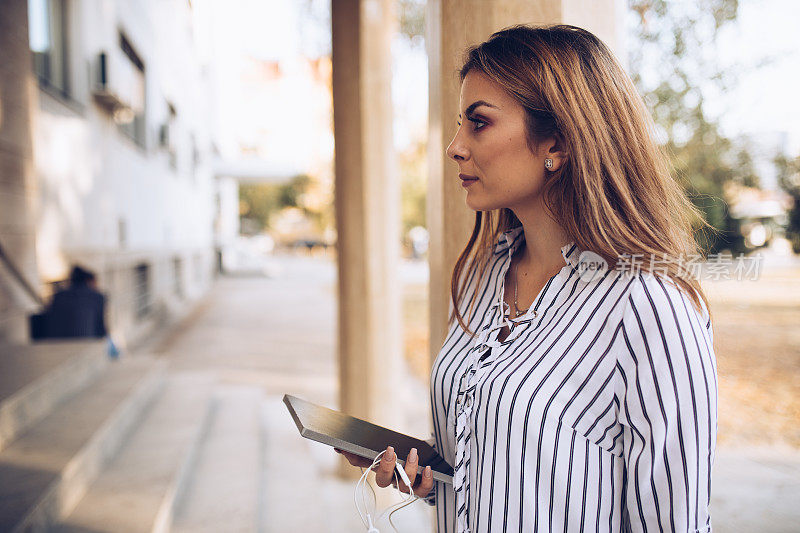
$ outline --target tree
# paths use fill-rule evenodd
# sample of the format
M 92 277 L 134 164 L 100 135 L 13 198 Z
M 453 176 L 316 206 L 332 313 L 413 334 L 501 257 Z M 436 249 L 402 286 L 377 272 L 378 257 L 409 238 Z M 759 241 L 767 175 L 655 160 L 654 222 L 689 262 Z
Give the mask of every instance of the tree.
M 311 57 L 331 54 L 331 45 L 329 36 L 323 34 L 319 28 L 331 28 L 331 0 L 298 0 L 297 6 L 300 17 L 300 23 L 298 27 L 304 47 L 306 53 Z M 426 0 L 397 0 L 395 4 L 396 15 L 398 20 L 398 33 L 410 41 L 418 42 L 424 39 Z
M 402 232 L 405 236 L 413 226 L 426 226 L 426 198 L 427 194 L 426 167 L 426 145 L 424 141 L 418 141 L 403 153 L 399 154 L 399 161 L 401 185 L 401 201 Z
M 401 35 L 413 42 L 421 42 L 424 40 L 425 26 L 426 4 L 426 0 L 397 0 L 396 5 L 399 26 L 398 30 Z
M 788 158 L 784 155 L 779 155 L 774 160 L 778 173 L 778 181 L 781 188 L 787 192 L 791 197 L 793 201 L 793 206 L 789 212 L 788 217 L 788 224 L 786 230 L 786 236 L 792 244 L 793 251 L 800 254 L 800 156 L 793 159 Z
M 721 68 L 715 49 L 719 30 L 737 18 L 738 0 L 700 0 L 694 3 L 659 0 L 630 0 L 631 26 L 635 44 L 630 47 L 630 63 L 633 80 L 646 102 L 676 173 L 676 177 L 686 189 L 687 194 L 713 227 L 720 231 L 719 236 L 698 232 L 696 238 L 702 247 L 713 254 L 727 248 L 734 254 L 744 252 L 745 248 L 738 221 L 731 216 L 723 191 L 724 184 L 732 180 L 747 186 L 758 186 L 759 181 L 753 165 L 753 159 L 747 148 L 722 135 L 716 120 L 708 116 L 706 103 L 709 94 L 723 94 L 741 71 Z
M 297 175 L 287 183 L 281 184 L 260 183 L 244 184 L 239 185 L 240 217 L 244 223 L 242 227 L 252 228 L 252 232 L 259 232 L 271 227 L 270 222 L 271 216 L 281 209 L 288 207 L 301 207 L 309 217 L 316 220 L 320 215 L 305 208 L 300 200 L 312 181 L 308 175 Z

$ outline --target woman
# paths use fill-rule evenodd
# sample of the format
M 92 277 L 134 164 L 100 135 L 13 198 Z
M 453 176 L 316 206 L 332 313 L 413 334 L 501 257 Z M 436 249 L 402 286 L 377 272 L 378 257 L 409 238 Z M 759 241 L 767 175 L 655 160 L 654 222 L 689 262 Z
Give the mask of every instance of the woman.
M 489 40 L 471 49 L 460 73 L 462 119 L 446 154 L 458 164 L 468 206 L 476 212 L 474 232 L 455 265 L 451 286 L 451 328 L 431 371 L 431 389 L 435 447 L 455 469 L 453 486 L 420 478 L 414 492 L 436 502 L 438 532 L 551 531 L 710 531 L 710 481 L 717 429 L 716 366 L 708 302 L 697 280 L 685 272 L 682 261 L 699 254 L 691 226 L 705 224 L 674 178 L 653 137 L 653 125 L 638 93 L 607 47 L 591 33 L 571 25 L 543 27 L 516 26 L 494 33 Z M 389 485 L 394 456 L 387 452 L 377 472 L 378 485 Z M 410 457 L 409 474 L 418 467 Z

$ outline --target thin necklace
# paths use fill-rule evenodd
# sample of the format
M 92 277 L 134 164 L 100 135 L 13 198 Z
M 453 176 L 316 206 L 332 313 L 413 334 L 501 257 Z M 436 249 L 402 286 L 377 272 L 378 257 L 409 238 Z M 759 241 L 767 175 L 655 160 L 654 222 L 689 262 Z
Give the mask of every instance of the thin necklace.
M 525 312 L 525 311 L 519 309 L 518 304 L 518 268 L 519 264 L 517 264 L 514 269 L 515 279 L 514 303 L 515 313 L 515 318 L 519 317 L 519 316 Z
M 517 318 L 523 314 L 528 310 L 520 310 L 518 304 L 518 269 L 519 263 L 515 266 L 514 271 L 515 278 L 514 285 L 515 285 L 514 290 L 514 299 L 515 317 L 513 318 Z M 533 316 L 536 317 L 537 313 L 534 309 Z

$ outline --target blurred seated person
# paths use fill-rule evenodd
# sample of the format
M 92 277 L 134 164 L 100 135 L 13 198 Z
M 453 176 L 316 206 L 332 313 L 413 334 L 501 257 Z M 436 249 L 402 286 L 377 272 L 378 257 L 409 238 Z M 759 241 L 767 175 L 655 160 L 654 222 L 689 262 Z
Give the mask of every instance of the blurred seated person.
M 58 291 L 54 296 L 47 312 L 48 337 L 60 338 L 67 337 L 92 337 L 101 338 L 107 336 L 107 331 L 105 323 L 105 296 L 97 290 L 95 274 L 77 265 L 72 268 L 70 276 L 70 286 L 66 289 Z

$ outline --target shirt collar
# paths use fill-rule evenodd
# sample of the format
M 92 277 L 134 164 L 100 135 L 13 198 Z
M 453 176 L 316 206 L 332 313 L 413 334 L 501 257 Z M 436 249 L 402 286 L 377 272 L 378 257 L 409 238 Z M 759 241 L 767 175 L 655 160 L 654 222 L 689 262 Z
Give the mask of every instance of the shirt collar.
M 517 226 L 500 234 L 495 244 L 494 252 L 496 255 L 508 250 L 509 257 L 513 254 L 525 240 L 524 234 L 522 226 Z M 570 265 L 577 270 L 578 261 L 582 251 L 573 240 L 561 247 L 561 253 L 566 265 Z
M 523 226 L 517 226 L 506 231 L 500 234 L 495 244 L 494 251 L 495 254 L 499 254 L 507 250 L 511 249 L 509 254 L 512 254 L 517 249 L 524 239 Z

